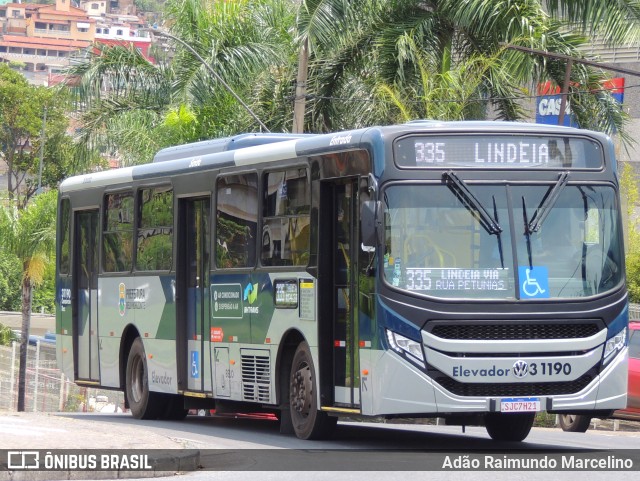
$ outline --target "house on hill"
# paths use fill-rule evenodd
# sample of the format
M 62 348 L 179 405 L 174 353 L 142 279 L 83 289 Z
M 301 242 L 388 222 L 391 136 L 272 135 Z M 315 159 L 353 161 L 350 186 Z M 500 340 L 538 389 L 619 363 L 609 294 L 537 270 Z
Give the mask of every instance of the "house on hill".
M 79 50 L 88 48 L 95 39 L 96 21 L 80 8 L 71 5 L 71 0 L 56 0 L 55 5 L 10 3 L 0 6 L 0 26 L 2 30 L 2 37 L 0 41 L 0 61 L 9 62 L 16 62 L 24 65 L 25 75 L 37 84 L 40 76 L 45 84 L 50 73 L 60 71 L 69 65 L 70 59 Z

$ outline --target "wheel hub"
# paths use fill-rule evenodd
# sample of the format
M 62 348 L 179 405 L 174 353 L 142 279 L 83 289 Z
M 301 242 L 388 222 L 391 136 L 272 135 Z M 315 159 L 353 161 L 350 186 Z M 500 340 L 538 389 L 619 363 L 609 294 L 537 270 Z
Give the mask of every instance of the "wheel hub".
M 307 366 L 295 372 L 292 381 L 291 391 L 292 393 L 292 406 L 295 411 L 306 416 L 309 412 L 311 404 L 311 376 L 309 367 Z

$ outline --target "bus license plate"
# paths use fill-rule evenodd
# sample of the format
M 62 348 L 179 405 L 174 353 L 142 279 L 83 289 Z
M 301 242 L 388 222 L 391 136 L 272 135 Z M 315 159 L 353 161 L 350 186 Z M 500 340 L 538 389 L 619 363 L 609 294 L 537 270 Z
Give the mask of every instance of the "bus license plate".
M 539 398 L 505 398 L 501 400 L 500 412 L 537 412 L 541 410 L 541 404 Z

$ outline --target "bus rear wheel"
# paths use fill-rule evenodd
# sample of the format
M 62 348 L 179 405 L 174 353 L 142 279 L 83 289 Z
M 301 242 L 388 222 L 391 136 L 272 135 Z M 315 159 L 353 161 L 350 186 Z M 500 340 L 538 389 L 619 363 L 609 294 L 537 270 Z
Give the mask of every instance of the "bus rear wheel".
M 161 394 L 149 391 L 148 381 L 146 356 L 141 338 L 137 337 L 134 341 L 129 352 L 126 370 L 126 393 L 128 402 L 132 415 L 138 419 L 155 419 L 161 414 L 161 410 L 164 406 L 160 399 Z
M 337 422 L 337 418 L 331 417 L 324 412 L 318 410 L 316 378 L 314 365 L 310 349 L 305 341 L 298 345 L 294 355 L 291 367 L 289 386 L 289 402 L 291 419 L 294 432 L 299 439 L 322 439 L 331 435 Z
M 525 439 L 528 435 L 533 425 L 535 417 L 535 413 L 490 413 L 485 416 L 485 426 L 488 433 L 493 440 L 498 441 L 508 441 L 519 442 Z

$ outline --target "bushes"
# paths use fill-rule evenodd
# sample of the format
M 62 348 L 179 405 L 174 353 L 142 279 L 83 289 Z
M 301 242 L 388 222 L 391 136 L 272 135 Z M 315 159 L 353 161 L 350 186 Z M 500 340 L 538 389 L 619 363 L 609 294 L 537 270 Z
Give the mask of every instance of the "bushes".
M 8 311 L 21 312 L 21 283 L 22 275 L 20 261 L 13 255 L 0 248 L 0 311 Z M 55 297 L 55 263 L 50 261 L 45 270 L 45 275 L 43 283 L 33 289 L 33 312 L 40 312 L 43 306 L 45 313 L 53 314 L 55 311 L 54 303 Z
M 4 249 L 0 249 L 0 310 L 7 311 L 21 311 L 21 268 L 19 260 L 14 256 L 4 251 Z

